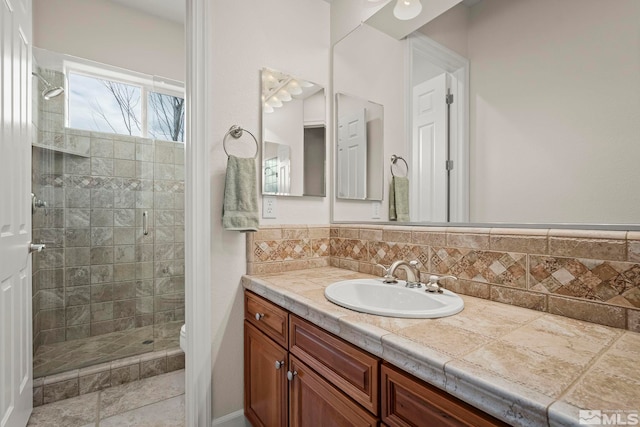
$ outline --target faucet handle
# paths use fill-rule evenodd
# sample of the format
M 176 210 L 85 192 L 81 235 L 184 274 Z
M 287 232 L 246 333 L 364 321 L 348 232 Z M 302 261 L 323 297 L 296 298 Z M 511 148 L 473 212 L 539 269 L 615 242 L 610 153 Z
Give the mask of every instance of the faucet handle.
M 450 279 L 457 280 L 457 277 L 451 275 L 441 276 L 434 275 L 430 275 L 428 283 L 425 286 L 427 292 L 434 292 L 443 293 L 443 289 L 444 289 L 443 285 L 440 285 L 439 281 L 445 279 Z
M 413 260 L 409 262 L 410 266 L 412 267 L 414 271 L 413 272 L 415 276 L 416 282 L 419 285 L 416 287 L 422 287 L 420 286 L 421 282 L 421 273 L 418 266 L 420 264 L 418 260 Z
M 374 265 L 381 268 L 382 268 L 384 272 L 383 281 L 385 283 L 397 283 L 397 278 L 391 274 L 391 265 L 390 267 L 386 267 L 383 265 L 379 263 L 378 263 Z

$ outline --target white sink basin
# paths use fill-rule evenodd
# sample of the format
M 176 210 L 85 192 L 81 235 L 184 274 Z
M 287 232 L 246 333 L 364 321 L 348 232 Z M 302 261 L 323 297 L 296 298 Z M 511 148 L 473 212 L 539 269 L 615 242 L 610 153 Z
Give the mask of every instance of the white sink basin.
M 449 316 L 460 312 L 464 307 L 464 301 L 457 295 L 445 289 L 443 294 L 426 292 L 423 287 L 419 289 L 406 288 L 404 281 L 400 281 L 396 284 L 384 284 L 381 279 L 353 279 L 334 283 L 325 288 L 325 297 L 330 301 L 340 306 L 360 312 L 392 317 L 413 318 L 435 318 Z

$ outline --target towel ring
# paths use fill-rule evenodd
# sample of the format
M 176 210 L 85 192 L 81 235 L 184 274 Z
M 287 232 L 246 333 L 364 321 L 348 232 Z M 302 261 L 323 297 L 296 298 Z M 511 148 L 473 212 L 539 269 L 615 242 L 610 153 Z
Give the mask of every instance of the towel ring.
M 228 157 L 229 155 L 226 146 L 227 135 L 231 135 L 233 138 L 238 139 L 242 136 L 245 131 L 253 138 L 256 145 L 256 152 L 253 158 L 257 158 L 259 151 L 259 145 L 257 140 L 255 136 L 249 131 L 245 129 L 238 125 L 232 125 L 223 138 L 223 148 Z
M 409 167 L 408 169 L 408 164 L 404 158 L 399 156 L 393 155 L 392 155 L 390 160 L 391 160 L 390 170 L 392 175 L 392 176 L 396 176 L 393 171 L 393 166 L 396 165 L 398 160 L 400 160 L 405 163 L 406 172 L 404 176 L 402 177 L 406 177 L 408 175 Z

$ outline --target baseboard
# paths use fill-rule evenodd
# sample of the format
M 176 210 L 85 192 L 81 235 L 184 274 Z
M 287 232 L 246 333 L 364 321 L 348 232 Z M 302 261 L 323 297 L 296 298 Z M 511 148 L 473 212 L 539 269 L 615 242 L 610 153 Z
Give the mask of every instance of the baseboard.
M 218 418 L 213 419 L 212 423 L 212 427 L 251 427 L 251 425 L 244 415 L 244 410 L 239 410 L 234 412 Z

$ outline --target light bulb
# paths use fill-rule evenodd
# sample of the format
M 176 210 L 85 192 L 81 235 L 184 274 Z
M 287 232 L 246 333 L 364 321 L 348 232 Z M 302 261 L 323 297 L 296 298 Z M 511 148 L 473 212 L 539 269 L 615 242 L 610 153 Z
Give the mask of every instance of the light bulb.
M 292 97 L 286 89 L 281 89 L 281 90 L 277 92 L 277 95 L 280 100 L 287 102 L 287 101 L 291 101 Z
M 269 105 L 265 103 L 263 106 L 263 112 L 269 114 L 267 113 L 272 113 L 274 112 L 274 108 Z
M 394 8 L 393 12 L 395 17 L 400 20 L 408 20 L 412 19 L 416 17 L 420 14 L 422 10 L 422 6 L 419 0 L 397 0 L 396 6 Z
M 275 96 L 270 97 L 266 102 L 266 104 L 272 107 L 280 107 L 283 105 L 281 101 L 279 100 L 277 96 L 273 95 Z
M 300 88 L 300 84 L 295 80 L 293 80 L 287 84 L 286 88 L 289 93 L 293 95 L 298 95 L 302 93 L 303 92 L 301 86 Z

